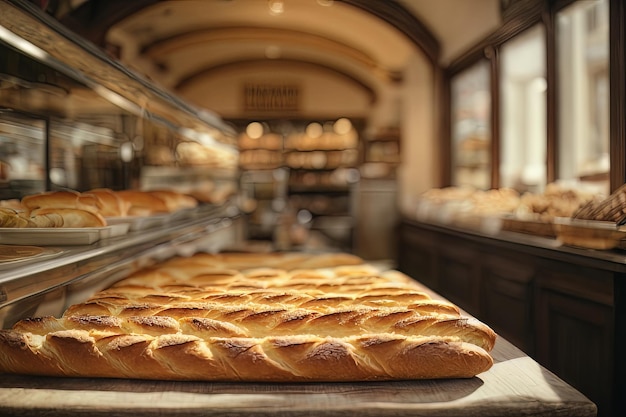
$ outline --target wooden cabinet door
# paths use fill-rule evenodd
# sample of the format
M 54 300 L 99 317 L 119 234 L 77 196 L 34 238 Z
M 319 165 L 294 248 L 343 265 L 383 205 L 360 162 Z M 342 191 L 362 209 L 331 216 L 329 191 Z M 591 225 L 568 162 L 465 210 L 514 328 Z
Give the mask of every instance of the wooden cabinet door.
M 537 327 L 536 358 L 540 363 L 586 395 L 597 404 L 600 416 L 613 415 L 613 345 L 613 309 L 609 306 L 566 294 L 550 289 L 540 287 L 537 295 Z
M 437 263 L 436 261 L 438 254 L 435 234 L 424 230 L 405 227 L 400 232 L 400 238 L 398 244 L 398 269 L 404 273 L 420 282 L 435 291 L 439 291 L 438 284 L 438 272 L 436 268 Z
M 460 307 L 476 317 L 481 318 L 480 310 L 480 288 L 481 284 L 480 279 L 480 260 L 483 255 L 466 242 L 456 240 L 458 239 L 450 238 L 441 240 L 440 249 L 440 255 L 438 259 L 439 281 L 439 292 L 445 297 Z
M 521 257 L 491 255 L 484 257 L 482 269 L 481 318 L 487 323 L 500 335 L 530 355 L 534 355 L 533 290 L 533 280 L 536 272 L 536 268 L 531 260 Z

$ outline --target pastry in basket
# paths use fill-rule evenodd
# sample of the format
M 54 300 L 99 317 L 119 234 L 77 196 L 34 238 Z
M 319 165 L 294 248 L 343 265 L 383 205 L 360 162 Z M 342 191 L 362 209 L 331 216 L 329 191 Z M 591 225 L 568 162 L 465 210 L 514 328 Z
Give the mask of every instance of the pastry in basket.
M 473 377 L 488 370 L 494 364 L 489 352 L 494 346 L 496 335 L 489 327 L 475 319 L 464 317 L 456 306 L 446 301 L 432 299 L 411 279 L 396 271 L 381 272 L 367 264 L 340 265 L 340 257 L 309 255 L 304 263 L 317 266 L 299 270 L 288 257 L 268 255 L 269 268 L 257 254 L 246 260 L 246 254 L 218 255 L 198 254 L 188 258 L 178 257 L 139 271 L 95 294 L 84 302 L 70 306 L 61 318 L 43 317 L 21 320 L 9 330 L 0 330 L 0 372 L 41 375 L 179 380 L 301 382 L 316 381 L 354 381 Z

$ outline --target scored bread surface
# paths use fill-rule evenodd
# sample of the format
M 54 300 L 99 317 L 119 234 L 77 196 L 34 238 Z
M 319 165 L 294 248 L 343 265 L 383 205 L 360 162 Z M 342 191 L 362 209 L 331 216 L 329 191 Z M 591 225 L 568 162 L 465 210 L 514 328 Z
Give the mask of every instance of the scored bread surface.
M 301 381 L 353 381 L 472 377 L 488 370 L 494 364 L 489 352 L 494 346 L 496 335 L 488 326 L 473 318 L 465 317 L 452 303 L 434 299 L 420 289 L 414 281 L 397 271 L 382 272 L 351 255 L 249 254 L 197 254 L 191 257 L 176 257 L 132 274 L 81 303 L 70 306 L 61 317 L 41 317 L 25 319 L 15 324 L 11 330 L 0 330 L 0 372 L 58 376 L 102 377 L 179 380 L 296 382 Z

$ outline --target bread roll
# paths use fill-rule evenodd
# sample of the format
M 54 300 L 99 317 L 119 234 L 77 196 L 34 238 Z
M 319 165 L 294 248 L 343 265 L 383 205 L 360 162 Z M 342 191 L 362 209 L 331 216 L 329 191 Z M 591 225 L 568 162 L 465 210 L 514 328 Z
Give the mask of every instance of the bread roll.
M 133 216 L 147 216 L 162 213 L 169 213 L 170 211 L 165 202 L 160 198 L 147 192 L 134 190 L 122 190 L 115 193 L 123 200 L 129 204 L 128 215 Z
M 186 195 L 182 193 L 171 190 L 152 190 L 148 192 L 164 201 L 168 209 L 168 211 L 172 212 L 183 209 L 193 208 L 198 206 L 198 200 L 192 196 Z
M 49 209 L 62 208 L 78 209 L 95 213 L 99 213 L 102 208 L 102 204 L 96 196 L 88 194 L 84 194 L 72 191 L 52 191 L 48 192 L 24 196 L 21 201 L 22 205 L 29 211 L 41 208 Z
M 87 192 L 88 194 L 95 195 L 101 202 L 101 207 L 100 214 L 105 217 L 123 217 L 127 216 L 130 207 L 130 203 L 122 199 L 117 193 L 110 189 L 104 188 L 94 189 Z
M 103 227 L 107 226 L 106 220 L 98 213 L 80 209 L 62 208 L 41 208 L 31 211 L 30 218 L 40 218 L 44 217 L 51 218 L 55 216 L 60 216 L 63 222 L 61 227 L 68 228 L 99 227 Z

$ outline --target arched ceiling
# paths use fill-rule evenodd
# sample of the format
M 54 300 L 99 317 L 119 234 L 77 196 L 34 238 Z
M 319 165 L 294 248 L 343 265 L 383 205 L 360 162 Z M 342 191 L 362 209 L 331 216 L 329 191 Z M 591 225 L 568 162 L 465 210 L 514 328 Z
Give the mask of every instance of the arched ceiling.
M 444 64 L 464 48 L 488 34 L 498 23 L 499 0 L 185 0 L 160 1 L 156 0 L 57 0 L 53 14 L 69 28 L 118 56 L 123 63 L 174 92 L 206 79 L 206 75 L 217 71 L 272 61 L 290 71 L 298 71 L 305 67 L 316 67 L 331 71 L 375 93 L 380 86 L 400 83 L 409 60 L 417 54 L 435 66 Z

